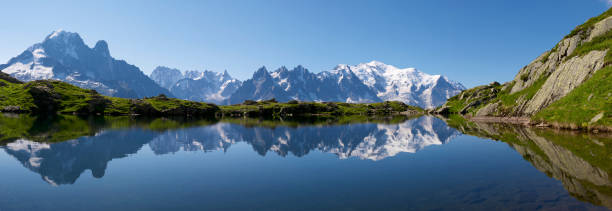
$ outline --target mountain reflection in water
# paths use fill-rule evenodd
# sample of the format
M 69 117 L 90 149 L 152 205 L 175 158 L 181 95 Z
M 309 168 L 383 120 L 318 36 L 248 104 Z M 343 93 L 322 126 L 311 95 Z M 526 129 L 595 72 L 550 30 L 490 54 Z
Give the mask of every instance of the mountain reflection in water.
M 316 161 L 317 165 L 324 165 L 332 160 L 352 165 L 344 170 L 385 168 L 387 170 L 405 170 L 410 174 L 392 175 L 374 173 L 365 175 L 355 175 L 356 179 L 368 179 L 375 175 L 380 177 L 378 183 L 393 186 L 397 181 L 387 184 L 385 178 L 422 179 L 422 191 L 431 188 L 435 196 L 459 207 L 467 206 L 497 208 L 505 206 L 530 209 L 542 208 L 557 209 L 587 208 L 600 209 L 594 205 L 612 208 L 612 138 L 610 134 L 596 135 L 527 128 L 512 125 L 465 122 L 456 118 L 444 119 L 428 116 L 414 118 L 400 117 L 373 119 L 364 118 L 341 120 L 312 119 L 295 121 L 275 121 L 251 119 L 195 120 L 169 119 L 141 119 L 129 117 L 113 117 L 81 118 L 73 116 L 59 116 L 51 118 L 36 118 L 28 116 L 17 116 L 9 117 L 0 115 L 0 147 L 23 166 L 41 176 L 43 180 L 52 185 L 74 184 L 86 170 L 90 170 L 95 178 L 104 177 L 111 160 L 146 153 L 153 155 L 177 154 L 181 151 L 222 152 L 240 151 L 240 157 L 254 151 L 252 157 L 269 156 L 283 160 L 287 156 L 307 160 L 322 153 L 335 155 Z M 529 176 L 520 174 L 517 179 L 529 186 L 543 182 L 543 189 L 531 189 L 519 183 L 507 183 L 498 181 L 484 186 L 470 180 L 472 176 L 490 173 L 507 167 L 494 162 L 491 169 L 478 169 L 473 162 L 487 166 L 487 160 L 473 160 L 471 153 L 492 150 L 496 153 L 504 153 L 497 148 L 474 143 L 452 144 L 412 156 L 421 162 L 410 161 L 411 157 L 397 156 L 403 152 L 415 153 L 430 146 L 446 144 L 462 133 L 487 139 L 483 141 L 500 146 L 499 141 L 513 148 L 505 158 L 493 158 L 514 165 L 514 150 L 530 163 L 526 168 L 535 172 Z M 437 189 L 430 187 L 441 181 L 446 184 L 462 183 L 468 188 L 467 192 L 451 189 Z M 439 169 L 447 163 L 453 163 L 455 169 L 445 169 L 443 175 L 429 175 L 426 168 Z M 197 165 L 204 160 L 188 160 L 184 157 L 171 162 L 185 162 Z M 414 194 L 408 189 L 397 189 L 395 194 Z M 231 164 L 229 159 L 222 159 L 218 165 Z M 464 160 L 455 156 L 465 150 Z M 550 188 L 548 180 L 554 181 L 558 186 Z M 325 187 L 309 183 L 314 190 Z M 230 157 L 238 155 L 222 153 L 218 156 Z M 445 156 L 460 160 L 457 162 L 446 160 Z M 436 177 L 437 181 L 428 181 L 427 177 Z M 290 159 L 287 166 L 299 161 Z M 226 173 L 217 176 L 226 177 L 234 175 Z M 406 200 L 398 198 L 393 203 L 399 203 Z M 434 208 L 440 204 L 423 204 Z M 127 173 L 127 168 L 114 174 Z M 533 193 L 541 198 L 529 198 Z M 517 168 L 523 172 L 530 173 L 523 168 Z M 473 141 L 478 139 L 471 137 L 465 137 Z M 107 182 L 108 186 L 119 183 Z M 387 159 L 396 156 L 402 159 Z M 354 158 L 349 161 L 336 160 Z M 534 174 L 542 176 L 540 181 Z M 404 166 L 407 161 L 413 165 Z M 423 166 L 414 168 L 417 163 Z M 486 178 L 493 181 L 497 178 Z
M 234 144 L 245 141 L 259 154 L 264 156 L 270 151 L 284 157 L 290 154 L 300 157 L 307 155 L 312 149 L 337 155 L 341 159 L 354 157 L 376 161 L 404 152 L 414 153 L 428 146 L 444 144 L 461 133 L 446 125 L 442 120 L 432 117 L 424 116 L 419 118 L 407 120 L 396 124 L 374 123 L 364 123 L 329 125 L 325 124 L 292 127 L 280 125 L 268 125 L 268 127 L 254 127 L 248 124 L 257 120 L 209 123 L 205 121 L 184 128 L 172 129 L 156 126 L 155 121 L 166 122 L 159 125 L 175 125 L 172 120 L 155 120 L 148 124 L 141 124 L 122 119 L 117 120 L 109 119 L 102 121 L 89 120 L 87 128 L 98 128 L 99 131 L 84 130 L 94 135 L 53 143 L 39 142 L 21 138 L 8 143 L 2 147 L 6 152 L 17 159 L 27 168 L 41 175 L 44 180 L 53 185 L 73 184 L 84 171 L 89 169 L 96 178 L 104 176 L 108 161 L 137 153 L 144 145 L 148 145 L 155 154 L 166 154 L 181 151 L 204 151 L 227 150 Z M 59 117 L 60 125 L 75 125 L 73 117 Z M 56 137 L 43 131 L 31 137 L 52 139 Z M 58 128 L 46 126 L 49 131 L 57 130 Z

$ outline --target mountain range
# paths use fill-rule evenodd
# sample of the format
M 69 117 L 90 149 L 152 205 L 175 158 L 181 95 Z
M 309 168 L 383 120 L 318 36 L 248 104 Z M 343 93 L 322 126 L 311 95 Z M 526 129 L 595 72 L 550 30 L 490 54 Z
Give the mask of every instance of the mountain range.
M 292 69 L 281 67 L 271 72 L 265 67 L 261 67 L 253 74 L 251 78 L 242 82 L 230 76 L 227 72 L 219 73 L 208 71 L 188 71 L 183 74 L 180 70 L 163 67 L 157 67 L 149 76 L 161 86 L 170 90 L 172 94 L 180 98 L 226 104 L 237 104 L 247 100 L 267 100 L 273 98 L 281 102 L 286 102 L 291 100 L 308 101 L 341 102 L 359 103 L 389 101 L 399 101 L 426 108 L 430 108 L 441 105 L 449 98 L 464 90 L 464 86 L 439 75 L 430 75 L 411 68 L 402 69 L 376 61 L 353 66 L 341 64 L 332 70 L 314 73 L 300 65 Z
M 222 73 L 210 71 L 183 71 L 162 66 L 155 68 L 148 77 L 139 68 L 124 61 L 113 58 L 105 41 L 98 41 L 92 49 L 86 45 L 78 33 L 57 30 L 47 36 L 42 42 L 34 44 L 19 55 L 11 59 L 5 64 L 0 65 L 0 70 L 22 81 L 44 80 L 49 79 L 60 80 L 84 88 L 93 89 L 104 95 L 127 98 L 138 98 L 155 96 L 162 94 L 187 100 L 209 102 L 219 104 L 237 104 L 247 100 L 267 100 L 273 98 L 280 102 L 286 102 L 291 100 L 360 103 L 390 101 L 398 101 L 425 108 L 431 108 L 443 104 L 446 100 L 465 89 L 461 84 L 448 80 L 445 76 L 427 74 L 412 68 L 402 69 L 376 61 L 351 66 L 342 64 L 331 70 L 314 73 L 302 66 L 298 66 L 292 69 L 281 67 L 271 72 L 265 67 L 259 68 L 250 79 L 243 81 L 233 78 L 226 70 Z
M 221 73 L 210 71 L 199 71 L 195 70 L 191 71 L 187 71 L 184 73 L 177 69 L 173 69 L 163 66 L 159 66 L 153 70 L 150 76 L 156 83 L 170 91 L 175 96 L 182 99 L 197 101 L 209 102 L 219 104 L 224 104 L 227 98 L 241 86 L 242 82 L 230 76 L 227 71 Z

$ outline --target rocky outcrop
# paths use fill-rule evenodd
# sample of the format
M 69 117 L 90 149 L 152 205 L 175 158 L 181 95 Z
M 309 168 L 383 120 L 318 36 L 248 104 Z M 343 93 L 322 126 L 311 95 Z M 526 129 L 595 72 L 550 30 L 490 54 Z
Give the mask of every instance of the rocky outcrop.
M 34 112 L 37 113 L 48 113 L 46 114 L 55 113 L 59 109 L 61 96 L 53 90 L 54 86 L 50 83 L 45 83 L 45 81 L 40 81 L 42 82 L 28 84 L 28 86 L 25 86 L 24 89 L 28 89 L 28 93 L 32 96 L 34 104 L 36 105 Z
M 6 73 L 0 72 L 0 79 L 4 80 L 10 83 L 22 84 L 24 82 L 22 82 Z
M 604 58 L 606 54 L 606 51 L 592 51 L 583 57 L 574 57 L 563 62 L 552 72 L 546 81 L 531 100 L 525 103 L 526 105 L 520 113 L 527 115 L 532 115 L 555 101 L 560 99 L 565 96 L 576 87 L 581 84 L 591 76 L 596 71 L 600 69 L 604 66 Z
M 591 41 L 595 38 L 603 35 L 612 29 L 612 17 L 608 17 L 593 25 L 595 26 L 593 28 L 591 31 L 587 40 L 587 41 Z
M 610 64 L 607 57 L 609 49 L 601 45 L 610 39 L 609 33 L 612 28 L 612 10 L 590 20 L 578 27 L 562 40 L 551 50 L 544 53 L 520 70 L 513 80 L 505 83 L 491 92 L 491 87 L 481 86 L 464 91 L 456 97 L 450 98 L 446 104 L 436 110 L 440 113 L 448 111 L 465 115 L 479 117 L 519 117 L 530 118 L 549 107 L 553 103 L 565 97 L 582 84 L 592 78 L 598 71 L 603 69 Z M 540 119 L 536 121 L 544 121 Z

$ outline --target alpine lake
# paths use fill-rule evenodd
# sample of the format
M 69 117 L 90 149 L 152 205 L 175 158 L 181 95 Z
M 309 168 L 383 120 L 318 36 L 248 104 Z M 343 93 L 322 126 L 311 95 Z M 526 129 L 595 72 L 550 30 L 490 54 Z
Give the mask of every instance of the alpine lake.
M 193 119 L 114 117 L 87 117 L 67 116 L 41 117 L 3 114 L 0 118 L 0 210 L 341 210 L 607 210 L 612 208 L 612 135 L 530 128 L 513 125 L 467 122 L 455 117 L 441 118 L 432 116 L 350 117 L 332 120 L 319 118 L 281 119 Z

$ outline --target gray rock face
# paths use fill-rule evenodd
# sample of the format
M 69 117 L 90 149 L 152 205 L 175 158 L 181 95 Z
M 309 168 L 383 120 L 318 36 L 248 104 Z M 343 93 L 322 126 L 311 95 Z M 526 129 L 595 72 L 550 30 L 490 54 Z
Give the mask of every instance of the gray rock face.
M 595 24 L 594 27 L 590 33 L 589 37 L 588 37 L 587 41 L 592 41 L 593 39 L 594 38 L 602 35 L 609 31 L 611 28 L 612 30 L 612 16 L 610 17 L 608 17 Z
M 558 68 L 554 71 L 553 71 L 544 84 L 530 101 L 526 103 L 527 105 L 521 113 L 528 115 L 532 115 L 549 105 L 553 102 L 560 99 L 585 81 L 596 71 L 602 68 L 604 64 L 605 51 L 593 51 L 582 57 L 574 57 L 560 64 Z
M 515 93 L 531 86 L 542 77 L 548 77 L 542 86 L 537 92 L 531 100 L 519 99 L 518 105 L 512 113 L 517 116 L 528 116 L 533 115 L 553 102 L 560 99 L 566 95 L 576 87 L 585 81 L 597 70 L 601 69 L 604 64 L 603 60 L 606 52 L 602 51 L 593 51 L 584 56 L 567 59 L 581 42 L 580 35 L 578 35 L 562 40 L 559 44 L 556 51 L 544 54 L 521 70 L 513 80 L 514 84 L 510 93 Z M 490 115 L 486 112 L 479 112 L 480 115 Z
M 83 88 L 94 89 L 105 95 L 130 98 L 138 98 L 162 94 L 171 95 L 169 91 L 159 86 L 140 71 L 137 67 L 122 60 L 117 60 L 111 57 L 108 48 L 108 44 L 104 41 L 98 41 L 93 49 L 86 45 L 78 34 L 64 31 L 56 31 L 46 37 L 43 42 L 35 44 L 27 49 L 21 54 L 9 60 L 6 64 L 0 65 L 0 70 L 22 81 L 53 79 L 61 80 Z

